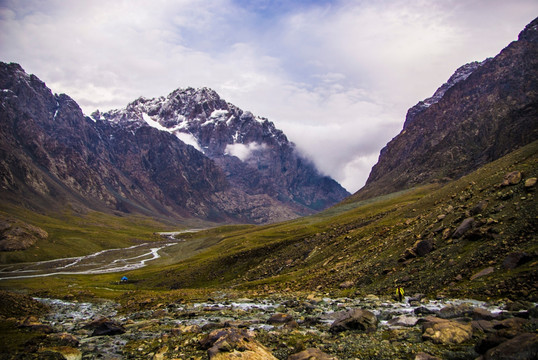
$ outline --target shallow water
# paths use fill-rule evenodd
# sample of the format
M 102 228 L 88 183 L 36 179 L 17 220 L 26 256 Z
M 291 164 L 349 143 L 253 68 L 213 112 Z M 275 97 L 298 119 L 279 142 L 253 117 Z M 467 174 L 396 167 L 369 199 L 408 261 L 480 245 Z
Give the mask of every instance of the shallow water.
M 85 256 L 58 259 L 46 261 L 5 265 L 0 265 L 0 280 L 40 277 L 56 275 L 87 274 L 95 274 L 121 272 L 140 268 L 146 266 L 148 262 L 160 258 L 159 251 L 165 248 L 179 243 L 185 240 L 174 238 L 179 234 L 187 232 L 193 232 L 199 230 L 188 230 L 175 232 L 159 233 L 170 240 L 140 244 L 126 248 L 121 248 L 104 250 Z

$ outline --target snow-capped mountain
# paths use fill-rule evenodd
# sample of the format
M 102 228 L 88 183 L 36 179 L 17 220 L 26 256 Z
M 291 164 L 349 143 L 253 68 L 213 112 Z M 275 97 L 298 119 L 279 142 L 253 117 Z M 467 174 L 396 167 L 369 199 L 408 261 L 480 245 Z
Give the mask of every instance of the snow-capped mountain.
M 349 194 L 333 180 L 319 174 L 314 165 L 298 154 L 293 143 L 289 142 L 283 132 L 267 119 L 256 116 L 225 101 L 213 90 L 206 88 L 196 89 L 189 88 L 175 90 L 166 97 L 151 99 L 140 98 L 130 104 L 124 109 L 110 111 L 106 113 L 95 113 L 91 116 L 97 120 L 104 120 L 132 130 L 142 127 L 153 127 L 160 131 L 170 133 L 213 160 L 222 168 L 231 184 L 251 195 L 267 194 L 294 207 L 304 213 L 325 208 L 341 200 Z
M 0 63 L 0 191 L 4 204 L 13 203 L 41 211 L 59 210 L 68 207 L 77 211 L 93 210 L 143 214 L 169 218 L 199 218 L 204 220 L 261 223 L 283 220 L 311 213 L 339 201 L 348 194 L 337 182 L 319 174 L 313 165 L 299 156 L 283 134 L 270 123 L 221 100 L 216 93 L 208 89 L 176 90 L 166 98 L 138 99 L 123 109 L 104 113 L 94 112 L 91 117 L 84 116 L 78 104 L 67 95 L 55 95 L 34 75 L 29 75 L 17 64 Z

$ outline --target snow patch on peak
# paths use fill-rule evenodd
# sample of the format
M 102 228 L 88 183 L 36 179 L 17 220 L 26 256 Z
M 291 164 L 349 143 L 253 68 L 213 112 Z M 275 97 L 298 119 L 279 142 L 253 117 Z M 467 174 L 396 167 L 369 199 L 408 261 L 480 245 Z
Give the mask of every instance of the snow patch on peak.
M 159 123 L 151 118 L 148 114 L 144 113 L 142 113 L 143 120 L 150 126 L 159 130 L 167 132 L 171 132 L 171 129 L 169 129 L 163 126 Z
M 243 162 L 249 159 L 253 154 L 253 152 L 263 150 L 267 148 L 267 145 L 263 143 L 261 144 L 256 142 L 252 142 L 248 144 L 236 143 L 227 145 L 225 151 L 225 155 L 229 155 L 234 156 L 238 158 Z
M 180 140 L 186 144 L 192 146 L 197 150 L 201 152 L 203 152 L 197 140 L 192 134 L 176 131 L 175 136 Z
M 219 118 L 223 120 L 224 120 L 224 117 L 228 114 L 228 110 L 222 110 L 216 109 L 211 113 L 210 118 Z

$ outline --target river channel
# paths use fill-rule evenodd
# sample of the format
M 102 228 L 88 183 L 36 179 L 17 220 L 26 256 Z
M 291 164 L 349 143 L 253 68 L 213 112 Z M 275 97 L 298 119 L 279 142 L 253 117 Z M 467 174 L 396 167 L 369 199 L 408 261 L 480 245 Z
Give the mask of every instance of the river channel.
M 88 274 L 96 274 L 122 272 L 137 269 L 146 266 L 148 262 L 160 258 L 159 252 L 166 247 L 172 246 L 184 241 L 180 239 L 176 239 L 175 236 L 186 232 L 192 232 L 196 230 L 161 233 L 159 234 L 168 240 L 140 244 L 126 248 L 120 248 L 103 250 L 89 255 L 76 257 L 64 258 L 37 262 L 0 265 L 0 280 L 41 277 L 57 275 Z

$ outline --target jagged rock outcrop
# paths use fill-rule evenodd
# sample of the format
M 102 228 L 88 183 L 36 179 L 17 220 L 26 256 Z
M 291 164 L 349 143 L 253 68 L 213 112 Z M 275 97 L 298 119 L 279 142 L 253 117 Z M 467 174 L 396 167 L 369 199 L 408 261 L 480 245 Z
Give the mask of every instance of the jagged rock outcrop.
M 497 56 L 480 63 L 473 63 L 462 66 L 432 97 L 419 103 L 409 110 L 403 130 L 381 150 L 378 163 L 373 167 L 365 187 L 358 192 L 358 198 L 365 198 L 400 190 L 424 183 L 458 178 L 518 148 L 538 139 L 538 48 L 538 19 L 534 19 L 519 35 L 519 39 L 508 46 Z
M 318 175 L 314 167 L 296 155 L 284 134 L 266 120 L 262 121 L 226 103 L 210 90 L 179 90 L 172 93 L 168 101 L 139 99 L 123 110 L 103 114 L 96 112 L 90 117 L 85 117 L 76 102 L 66 95 L 54 95 L 36 76 L 26 74 L 18 64 L 0 64 L 0 192 L 4 201 L 42 211 L 62 209 L 68 206 L 77 211 L 93 210 L 124 213 L 135 213 L 176 219 L 194 217 L 212 221 L 227 221 L 261 223 L 283 220 L 303 215 L 333 204 L 348 194 L 332 179 Z M 178 119 L 185 120 L 187 133 L 176 134 L 167 127 L 180 125 Z M 227 110 L 234 114 L 229 129 L 221 120 Z M 157 114 L 163 125 L 158 125 L 150 119 Z M 203 148 L 196 148 L 187 144 L 197 140 Z

